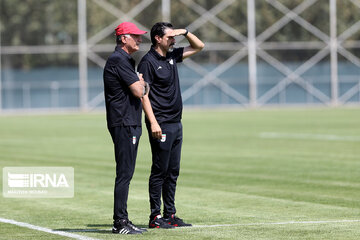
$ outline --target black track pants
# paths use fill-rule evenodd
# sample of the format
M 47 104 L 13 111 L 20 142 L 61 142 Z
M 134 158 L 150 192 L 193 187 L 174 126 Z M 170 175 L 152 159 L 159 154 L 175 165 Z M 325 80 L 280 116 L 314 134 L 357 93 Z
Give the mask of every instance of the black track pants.
M 160 125 L 163 136 L 162 140 L 152 138 L 151 133 L 151 129 L 149 125 L 147 125 L 152 153 L 152 163 L 151 174 L 149 180 L 149 189 L 151 213 L 150 218 L 152 218 L 161 213 L 161 195 L 164 203 L 164 215 L 176 214 L 175 201 L 176 182 L 179 175 L 182 141 L 183 135 L 181 122 L 177 123 L 164 123 Z
M 109 130 L 113 140 L 114 146 L 116 165 L 116 174 L 114 192 L 114 213 L 113 218 L 114 220 L 121 219 L 128 219 L 127 204 L 128 195 L 129 189 L 129 185 L 133 175 L 135 167 L 138 145 L 140 139 L 141 133 L 141 127 L 126 126 L 117 127 L 111 128 Z

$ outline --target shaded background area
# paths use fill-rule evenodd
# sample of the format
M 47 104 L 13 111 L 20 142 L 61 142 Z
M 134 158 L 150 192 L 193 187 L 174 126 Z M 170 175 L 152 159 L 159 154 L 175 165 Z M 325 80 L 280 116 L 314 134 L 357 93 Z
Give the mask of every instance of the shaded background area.
M 132 21 L 143 29 L 149 30 L 154 23 L 160 21 L 169 21 L 179 28 L 187 27 L 204 41 L 207 46 L 201 53 L 179 64 L 183 101 L 186 106 L 209 107 L 231 106 L 236 107 L 254 107 L 272 105 L 327 105 L 360 104 L 360 14 L 360 0 L 210 0 L 126 0 L 122 1 L 112 0 L 26 0 L 0 0 L 1 27 L 0 68 L 0 111 L 47 110 L 77 109 L 87 111 L 104 108 L 102 69 L 108 56 L 115 48 L 114 28 L 123 21 Z M 140 51 L 133 56 L 138 61 L 150 47 L 149 33 L 144 39 Z M 179 46 L 184 46 L 187 42 L 180 36 L 177 40 Z

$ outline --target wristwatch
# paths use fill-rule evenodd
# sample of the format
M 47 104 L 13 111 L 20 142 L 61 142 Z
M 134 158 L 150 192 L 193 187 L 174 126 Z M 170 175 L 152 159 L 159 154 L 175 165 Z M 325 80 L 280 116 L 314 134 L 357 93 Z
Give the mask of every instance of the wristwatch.
M 186 32 L 182 35 L 186 37 L 188 33 L 189 32 L 187 28 L 185 28 Z

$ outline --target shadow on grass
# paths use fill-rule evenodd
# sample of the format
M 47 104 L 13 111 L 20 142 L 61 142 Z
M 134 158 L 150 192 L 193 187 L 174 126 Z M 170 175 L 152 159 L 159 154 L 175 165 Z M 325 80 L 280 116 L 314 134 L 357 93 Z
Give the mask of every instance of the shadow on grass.
M 110 228 L 114 225 L 110 224 L 88 224 L 87 227 L 108 227 Z
M 53 229 L 53 231 L 74 232 L 80 232 L 95 233 L 108 234 L 112 234 L 112 233 L 111 229 L 113 225 L 111 224 L 89 224 L 85 227 L 89 227 L 87 228 L 82 229 L 80 228 L 67 228 Z M 146 228 L 149 226 L 145 225 L 135 225 L 141 228 Z M 108 228 L 106 229 L 97 229 L 99 228 Z
M 111 224 L 88 224 L 87 227 L 93 227 L 97 228 L 102 227 L 107 227 L 112 228 L 113 225 Z M 143 225 L 135 224 L 137 227 L 142 228 L 148 228 L 148 227 L 147 225 Z

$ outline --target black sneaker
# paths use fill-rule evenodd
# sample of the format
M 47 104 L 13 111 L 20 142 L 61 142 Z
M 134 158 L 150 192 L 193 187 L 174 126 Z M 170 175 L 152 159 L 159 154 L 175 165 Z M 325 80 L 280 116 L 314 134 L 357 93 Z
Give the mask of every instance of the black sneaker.
M 166 218 L 165 216 L 164 221 L 165 221 L 169 224 L 176 227 L 188 227 L 192 226 L 192 224 L 186 223 L 180 218 L 179 218 L 173 214 Z
M 133 226 L 134 226 L 131 222 L 126 219 L 122 219 L 114 221 L 114 224 L 112 228 L 112 233 L 123 234 L 142 234 L 142 231 L 140 231 L 136 230 Z
M 161 216 L 162 215 L 157 215 L 152 221 L 150 218 L 149 224 L 149 228 L 163 228 L 168 229 L 173 228 L 175 227 L 169 224 L 165 221 L 164 220 Z
M 143 232 L 147 232 L 148 231 L 144 228 L 140 228 L 135 225 L 130 221 L 128 222 L 128 226 L 129 226 L 133 229 L 137 231 Z

